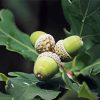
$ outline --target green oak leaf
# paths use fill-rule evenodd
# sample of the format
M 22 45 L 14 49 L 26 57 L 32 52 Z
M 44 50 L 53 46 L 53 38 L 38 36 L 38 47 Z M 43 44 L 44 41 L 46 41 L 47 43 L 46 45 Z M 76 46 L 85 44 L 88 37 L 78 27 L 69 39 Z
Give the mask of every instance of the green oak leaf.
M 75 34 L 81 36 L 84 42 L 84 46 L 86 50 L 88 50 L 92 47 L 97 43 L 100 43 L 100 18 L 99 19 L 100 15 L 100 0 L 62 0 L 62 6 L 65 18 L 69 23 L 71 28 L 71 35 Z M 87 36 L 89 35 L 94 35 L 92 36 Z M 83 37 L 86 36 L 88 37 Z
M 82 74 L 86 76 L 86 75 L 90 76 L 94 76 L 100 73 L 100 59 L 97 60 L 97 61 L 90 65 L 86 67 L 79 72 L 79 74 Z
M 61 74 L 62 78 L 64 81 L 66 85 L 66 87 L 67 89 L 75 91 L 77 93 L 79 89 L 79 84 L 73 80 L 70 80 L 70 79 L 67 75 L 64 69 L 62 68 L 59 69 Z
M 58 90 L 53 89 L 55 88 L 50 87 L 50 86 L 49 84 L 50 90 L 48 87 L 47 89 L 45 85 L 47 85 L 46 83 L 42 82 L 41 83 L 38 79 L 37 80 L 33 74 L 28 74 L 20 72 L 12 72 L 8 74 L 15 77 L 14 78 L 10 78 L 6 86 L 6 90 L 8 94 L 12 95 L 14 98 L 14 100 L 34 100 L 34 98 L 36 98 L 38 96 L 45 100 L 51 100 L 55 98 L 59 95 L 60 91 Z
M 3 9 L 3 10 L 0 11 L 0 45 L 2 45 L 6 46 L 7 49 L 11 51 L 16 52 L 20 54 L 24 57 L 29 59 L 30 60 L 35 61 L 38 55 L 38 54 L 33 47 L 30 40 L 29 36 L 26 34 L 25 34 L 19 30 L 16 26 L 15 22 L 14 21 L 14 17 L 12 13 L 8 10 Z
M 100 72 L 98 75 L 94 76 L 93 75 L 93 79 L 96 83 L 96 87 L 95 91 L 98 93 L 99 97 L 100 100 Z
M 77 100 L 97 100 L 98 97 L 96 93 L 92 92 L 89 88 L 86 83 L 82 82 L 84 83 L 80 85 L 78 92 L 76 92 L 72 90 L 70 90 L 66 91 L 66 92 L 63 96 L 58 99 L 60 100 L 74 100 L 72 99 Z
M 91 64 L 97 60 L 98 59 L 100 59 L 100 50 L 99 52 L 100 48 L 100 44 L 98 44 L 94 46 L 88 51 L 91 57 L 92 58 L 87 60 L 90 62 L 90 64 Z M 91 61 L 89 61 L 89 60 L 90 60 Z
M 0 81 L 5 81 L 6 82 L 9 78 L 5 75 L 2 73 L 0 73 Z
M 68 62 L 65 63 L 65 67 L 68 71 L 69 70 L 73 71 L 76 76 L 80 74 L 91 76 L 91 75 L 95 75 L 99 73 L 100 73 L 100 66 L 99 68 L 100 64 L 100 55 L 99 51 L 100 49 L 100 45 L 97 45 L 95 46 L 88 51 L 89 55 L 83 52 L 84 53 L 81 53 L 74 57 L 74 59 L 72 61 Z
M 78 93 L 78 96 L 81 97 L 88 98 L 86 99 L 93 100 L 97 100 L 97 98 L 98 98 L 96 94 L 92 92 L 91 91 L 88 87 L 86 83 L 83 83 L 80 87 L 80 89 Z
M 0 100 L 14 100 L 12 96 L 5 94 L 0 92 Z
M 59 100 L 87 100 L 87 99 L 80 97 L 78 97 L 78 95 L 75 91 L 69 90 L 63 95 L 63 96 L 58 99 Z
M 66 70 L 70 70 L 71 71 L 77 76 L 79 72 L 87 66 L 90 60 L 86 60 L 92 58 L 87 54 L 83 52 L 84 53 L 81 53 L 74 57 L 72 61 L 64 63 L 64 68 L 65 66 Z

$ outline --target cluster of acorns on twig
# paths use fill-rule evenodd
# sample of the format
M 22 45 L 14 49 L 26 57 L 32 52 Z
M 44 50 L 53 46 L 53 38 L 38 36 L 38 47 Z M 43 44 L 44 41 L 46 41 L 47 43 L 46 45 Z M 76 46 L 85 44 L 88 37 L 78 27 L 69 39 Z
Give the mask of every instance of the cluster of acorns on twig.
M 62 40 L 60 40 L 56 43 L 55 44 L 55 40 L 52 35 L 48 34 L 47 34 L 44 32 L 40 31 L 36 31 L 31 34 L 30 39 L 35 48 L 38 53 L 40 53 L 40 54 L 37 59 L 34 65 L 34 73 L 36 77 L 40 80 L 47 80 L 51 78 L 58 72 L 59 68 L 60 65 L 62 61 L 64 61 L 68 59 L 71 59 L 71 54 L 75 53 L 77 51 L 82 47 L 83 43 L 82 39 L 78 36 L 76 35 L 70 36 Z

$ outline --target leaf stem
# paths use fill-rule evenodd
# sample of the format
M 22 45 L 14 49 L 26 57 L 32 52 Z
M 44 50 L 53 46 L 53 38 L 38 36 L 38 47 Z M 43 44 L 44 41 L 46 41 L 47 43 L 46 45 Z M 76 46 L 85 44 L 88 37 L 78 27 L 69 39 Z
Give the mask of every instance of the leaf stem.
M 72 62 L 72 67 L 76 67 L 76 64 L 77 56 L 75 56 Z
M 65 28 L 63 29 L 66 35 L 71 35 L 73 33 L 70 32 Z

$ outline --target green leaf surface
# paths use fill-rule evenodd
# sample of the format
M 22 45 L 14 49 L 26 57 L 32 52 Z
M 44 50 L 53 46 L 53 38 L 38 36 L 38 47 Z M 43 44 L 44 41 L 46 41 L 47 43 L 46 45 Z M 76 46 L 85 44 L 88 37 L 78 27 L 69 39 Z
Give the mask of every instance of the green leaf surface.
M 65 66 L 66 70 L 70 70 L 77 76 L 80 74 L 91 76 L 93 76 L 99 73 L 100 73 L 100 66 L 99 68 L 100 64 L 100 53 L 99 52 L 100 48 L 100 44 L 98 45 L 96 45 L 89 50 L 87 51 L 89 52 L 81 52 L 76 56 L 75 56 L 73 60 L 69 62 L 66 62 L 64 66 Z
M 73 60 L 69 62 L 66 62 L 64 66 L 66 68 L 66 70 L 71 70 L 77 77 L 78 73 L 87 66 L 90 60 L 89 59 L 91 59 L 91 57 L 89 55 L 83 52 L 83 53 L 81 53 L 74 57 Z M 88 58 L 86 59 L 86 58 Z M 88 59 L 88 60 L 87 59 Z
M 86 67 L 79 72 L 79 74 L 87 75 L 90 76 L 94 75 L 94 76 L 98 74 L 99 72 L 100 74 L 100 59 L 98 60 L 92 64 Z
M 5 94 L 0 92 L 0 100 L 14 100 L 12 96 Z
M 29 59 L 30 60 L 35 61 L 38 55 L 38 54 L 33 47 L 30 40 L 29 36 L 20 31 L 16 26 L 14 21 L 14 17 L 12 13 L 8 10 L 4 10 L 4 9 L 0 11 L 0 45 L 2 45 L 6 46 L 7 49 L 11 51 L 16 52 L 20 54 L 24 57 Z
M 79 84 L 75 82 L 70 80 L 63 68 L 60 68 L 60 71 L 62 78 L 64 81 L 67 87 L 67 89 L 75 91 L 77 93 L 79 89 Z
M 66 69 L 66 70 L 70 70 L 75 73 L 75 72 L 79 72 L 83 67 L 84 69 L 84 62 L 80 61 L 82 60 L 77 58 L 79 57 L 75 57 L 72 61 L 68 62 L 65 63 L 64 66 Z
M 96 87 L 95 91 L 98 93 L 99 97 L 100 100 L 100 72 L 99 74 L 93 77 L 93 79 L 96 83 Z
M 80 87 L 80 89 L 78 95 L 80 97 L 84 97 L 90 100 L 97 100 L 97 95 L 95 93 L 91 92 L 91 91 L 88 87 L 86 83 L 83 83 Z
M 46 88 L 46 87 L 48 84 L 48 83 L 46 84 L 45 82 L 41 82 L 35 78 L 36 77 L 32 74 L 27 74 L 19 72 L 13 72 L 15 73 L 11 72 L 13 73 L 8 74 L 12 76 L 14 75 L 15 78 L 11 78 L 8 82 L 8 84 L 6 86 L 6 91 L 15 98 L 13 99 L 16 100 L 34 100 L 34 98 L 38 96 L 45 100 L 51 100 L 55 98 L 59 95 L 60 91 L 54 89 L 53 86 L 51 85 L 52 87 L 50 87 L 50 83 L 49 86 L 49 88 Z
M 65 18 L 69 23 L 71 28 L 71 33 L 73 34 L 71 35 L 76 34 L 80 36 L 86 36 L 88 37 L 83 38 L 84 43 L 84 47 L 85 47 L 87 51 L 89 49 L 97 43 L 100 43 L 100 27 L 99 29 L 100 23 L 100 0 L 62 0 L 62 5 Z M 98 36 L 88 36 L 89 35 L 95 35 L 98 34 Z
M 94 46 L 89 50 L 88 51 L 91 57 L 91 59 L 88 59 L 89 62 L 92 63 L 96 61 L 98 59 L 100 59 L 100 44 L 98 44 Z M 90 60 L 91 61 L 89 61 L 89 60 Z
M 69 90 L 62 96 L 62 97 L 57 100 L 87 100 L 87 99 L 80 97 L 78 97 L 77 93 L 75 91 Z
M 0 81 L 5 81 L 6 82 L 9 78 L 5 75 L 2 73 L 0 73 Z
M 95 92 L 94 94 L 89 88 L 86 83 L 84 83 L 81 85 L 76 82 L 73 80 L 71 81 L 68 77 L 63 69 L 64 68 L 60 68 L 60 71 L 62 75 L 62 77 L 69 91 L 70 91 L 74 91 L 69 94 L 66 93 L 64 97 L 62 98 L 70 99 L 68 98 L 72 99 L 74 95 L 76 99 L 79 100 L 83 98 L 84 98 L 91 100 L 97 100 L 98 97 Z M 73 94 L 73 96 L 70 95 Z M 69 92 L 67 93 L 70 93 L 71 92 Z M 60 98 L 60 100 L 61 100 L 61 99 Z M 83 99 L 83 100 L 84 100 L 85 99 Z
M 63 75 L 62 76 L 62 77 L 64 81 L 65 82 L 67 87 L 68 87 L 68 92 L 67 90 L 66 94 L 63 94 L 65 95 L 58 100 L 68 100 L 66 99 L 70 100 L 72 99 L 79 100 L 86 100 L 84 99 L 88 100 L 86 99 L 93 100 L 97 100 L 98 97 L 97 94 L 92 92 L 89 88 L 86 83 L 84 83 L 81 85 L 77 84 L 74 80 L 73 83 L 67 76 L 63 69 L 60 71 Z M 64 72 L 61 72 L 62 71 Z

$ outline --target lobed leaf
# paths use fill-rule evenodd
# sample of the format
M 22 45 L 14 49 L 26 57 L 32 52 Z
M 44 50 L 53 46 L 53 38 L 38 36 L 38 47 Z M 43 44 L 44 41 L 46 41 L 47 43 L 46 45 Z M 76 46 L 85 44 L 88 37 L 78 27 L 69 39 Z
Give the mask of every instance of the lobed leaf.
M 5 94 L 0 92 L 0 100 L 14 100 L 12 96 Z
M 60 68 L 60 71 L 62 78 L 64 81 L 66 85 L 67 89 L 75 91 L 77 93 L 79 89 L 79 84 L 75 82 L 70 80 L 63 68 Z
M 81 84 L 81 85 L 76 82 L 73 80 L 71 81 L 68 77 L 67 75 L 61 67 L 60 70 L 60 71 L 62 75 L 62 77 L 66 85 L 68 90 L 64 96 L 64 97 L 61 98 L 65 98 L 69 100 L 69 99 L 73 99 L 73 97 L 77 99 L 85 98 L 91 100 L 97 100 L 98 97 L 95 92 L 94 94 L 89 88 L 86 83 Z
M 87 54 L 83 52 L 84 53 L 81 53 L 74 57 L 72 61 L 68 62 L 66 62 L 64 66 L 66 69 L 66 70 L 70 70 L 77 76 L 79 72 L 83 69 L 88 65 L 90 60 L 91 60 L 91 57 Z M 87 59 L 88 59 L 88 60 L 87 61 Z
M 14 97 L 14 100 L 34 100 L 34 98 L 36 98 L 38 96 L 45 100 L 51 100 L 55 98 L 59 95 L 60 91 L 56 90 L 53 88 L 54 89 L 49 89 L 44 86 L 47 85 L 43 82 L 41 82 L 37 79 L 35 77 L 33 74 L 27 74 L 19 72 L 17 72 L 13 73 L 15 72 L 9 74 L 12 76 L 13 76 L 14 74 L 15 78 L 10 78 L 7 84 L 6 89 L 7 92 Z M 51 86 L 50 88 L 52 88 Z
M 80 74 L 91 76 L 94 75 L 94 76 L 100 73 L 100 59 L 98 60 L 92 64 L 81 70 L 79 73 Z
M 3 9 L 3 10 L 0 11 L 0 45 L 2 45 L 6 46 L 7 49 L 11 51 L 16 52 L 20 54 L 24 57 L 29 59 L 30 60 L 35 61 L 38 55 L 38 54 L 33 47 L 30 40 L 29 36 L 20 31 L 16 26 L 14 21 L 14 17 L 12 13 L 8 10 Z
M 79 97 L 83 97 L 88 99 L 91 100 L 97 100 L 97 98 L 98 98 L 96 94 L 92 92 L 91 91 L 88 87 L 86 83 L 83 83 L 80 87 L 80 89 L 78 95 Z
M 86 36 L 88 37 L 83 37 L 84 45 L 85 49 L 87 50 L 94 46 L 96 43 L 100 43 L 100 27 L 99 29 L 100 23 L 100 17 L 99 19 L 100 13 L 100 1 L 98 0 L 62 0 L 62 6 L 65 18 L 69 23 L 71 28 L 71 33 L 73 34 L 71 35 L 76 34 L 80 36 Z M 92 36 L 87 36 L 89 35 L 94 35 Z
M 0 73 L 0 81 L 5 81 L 6 82 L 9 78 L 5 75 L 2 73 Z

